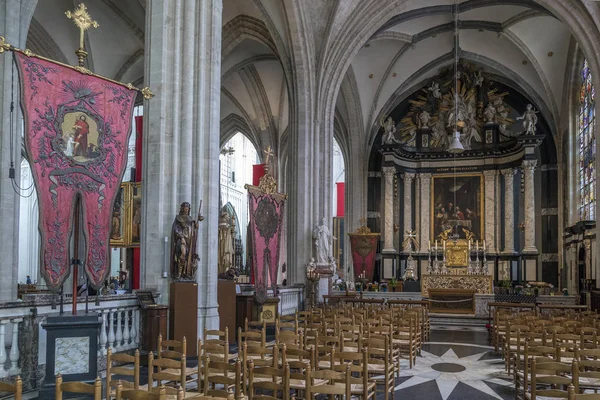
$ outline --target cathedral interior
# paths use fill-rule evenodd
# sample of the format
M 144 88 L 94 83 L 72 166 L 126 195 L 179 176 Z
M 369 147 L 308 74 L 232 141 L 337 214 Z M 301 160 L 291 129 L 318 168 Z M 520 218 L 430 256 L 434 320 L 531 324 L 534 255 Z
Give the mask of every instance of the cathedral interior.
M 338 396 L 409 399 L 572 398 L 600 390 L 597 331 L 600 319 L 599 245 L 596 224 L 597 160 L 595 87 L 600 79 L 600 2 L 589 0 L 86 0 L 0 0 L 0 161 L 5 168 L 0 177 L 0 388 L 16 398 L 53 398 L 72 381 L 86 382 L 93 398 L 136 398 L 131 390 L 180 397 L 242 398 L 262 389 L 275 398 L 311 398 L 326 383 L 341 390 Z M 50 104 L 70 95 L 99 99 L 85 82 L 93 77 L 135 91 L 109 101 L 82 100 L 51 122 L 61 134 L 53 142 L 67 172 L 109 160 L 99 188 L 48 170 L 53 154 L 45 158 L 34 115 L 49 122 L 55 115 Z M 93 223 L 104 217 L 106 257 L 98 261 Z M 277 367 L 271 387 L 252 377 L 254 368 Z M 59 244 L 59 218 L 69 222 L 69 237 Z M 60 66 L 79 78 L 50 81 Z M 555 348 L 551 361 L 536 358 L 541 345 Z M 211 384 L 208 369 L 227 369 L 222 380 Z M 272 363 L 249 362 L 256 346 Z M 89 192 L 100 191 L 98 209 L 89 209 Z M 49 265 L 48 251 L 61 252 L 60 265 Z M 101 114 L 118 106 L 129 107 L 112 119 Z M 45 84 L 63 90 L 43 101 Z M 550 382 L 534 366 L 552 370 L 558 381 Z M 219 350 L 226 366 L 212 365 Z M 44 69 L 31 60 L 55 63 Z M 160 381 L 161 367 L 173 373 Z M 113 143 L 122 134 L 123 146 Z

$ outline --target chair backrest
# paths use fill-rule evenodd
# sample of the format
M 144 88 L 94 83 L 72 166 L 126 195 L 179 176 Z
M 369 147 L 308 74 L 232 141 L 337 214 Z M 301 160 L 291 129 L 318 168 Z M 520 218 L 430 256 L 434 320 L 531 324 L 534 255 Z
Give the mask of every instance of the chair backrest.
M 600 394 L 596 393 L 590 394 L 576 394 L 576 392 L 573 385 L 569 385 L 568 392 L 568 400 L 600 400 Z
M 167 358 L 179 360 L 188 353 L 186 353 L 187 346 L 185 337 L 183 337 L 181 341 L 173 340 L 167 340 L 163 339 L 161 334 L 159 334 L 158 339 L 157 353 L 158 359 Z
M 531 363 L 531 400 L 535 400 L 539 396 L 550 397 L 567 398 L 568 394 L 567 389 L 569 385 L 573 385 L 575 390 L 578 391 L 579 377 L 578 361 L 574 361 L 571 365 L 565 363 L 544 361 L 534 358 Z M 540 384 L 545 386 L 542 388 L 537 388 Z M 565 389 L 559 389 L 562 385 Z
M 90 384 L 83 382 L 63 382 L 62 376 L 58 374 L 55 379 L 55 400 L 63 400 L 63 393 L 93 394 L 94 400 L 101 400 L 101 394 L 102 386 L 101 379 L 98 377 L 95 379 L 94 384 Z
M 22 398 L 22 384 L 23 386 L 22 380 L 20 376 L 17 376 L 16 380 L 14 385 L 3 382 L 0 382 L 0 392 L 3 392 L 14 393 L 14 399 L 17 400 L 21 400 Z
M 148 356 L 148 387 L 154 387 L 155 379 L 160 387 L 162 381 L 166 381 L 175 383 L 184 388 L 185 392 L 186 374 L 186 358 L 183 354 L 181 360 L 177 360 L 168 358 L 163 358 L 155 359 L 151 351 Z M 177 394 L 177 390 L 172 387 L 165 387 L 167 395 Z M 158 368 L 155 372 L 154 368 Z
M 313 399 L 315 395 L 320 394 L 333 396 L 335 395 L 344 396 L 345 399 L 351 399 L 350 366 L 347 366 L 346 371 L 342 372 L 331 370 L 327 370 L 311 371 L 310 366 L 307 370 L 307 378 L 305 381 L 305 389 L 306 399 Z M 329 384 L 315 384 L 315 379 L 327 380 Z M 339 385 L 339 383 L 343 383 L 344 385 Z
M 205 355 L 202 359 L 203 394 L 206 396 L 214 396 L 223 398 L 227 398 L 232 394 L 229 390 L 229 386 L 234 388 L 233 394 L 236 399 L 243 397 L 242 386 L 242 380 L 241 363 L 240 359 L 236 360 L 235 364 L 231 364 L 225 361 L 214 361 Z M 216 389 L 217 385 L 223 386 L 223 389 Z
M 250 360 L 248 383 L 249 381 L 248 398 L 250 400 L 256 399 L 267 400 L 275 400 L 280 399 L 285 400 L 289 400 L 290 392 L 290 366 L 284 363 L 283 368 L 273 367 L 255 367 L 253 362 Z M 272 397 L 264 394 L 258 395 L 255 392 L 258 388 L 261 392 L 266 390 L 274 392 Z M 255 374 L 268 378 L 260 381 L 254 379 Z
M 117 384 L 116 389 L 116 400 L 166 400 L 166 391 L 164 385 L 157 389 L 157 393 L 136 389 L 123 389 L 122 385 Z
M 119 381 L 123 389 L 139 389 L 140 365 L 140 355 L 139 350 L 135 351 L 134 355 L 124 354 L 113 354 L 110 346 L 107 351 L 106 388 L 106 399 L 110 400 L 111 392 L 110 388 L 117 387 Z M 132 377 L 132 382 L 119 379 L 113 379 L 113 375 Z M 123 364 L 133 364 L 133 368 L 123 366 Z M 111 365 L 114 361 L 121 364 L 117 366 Z

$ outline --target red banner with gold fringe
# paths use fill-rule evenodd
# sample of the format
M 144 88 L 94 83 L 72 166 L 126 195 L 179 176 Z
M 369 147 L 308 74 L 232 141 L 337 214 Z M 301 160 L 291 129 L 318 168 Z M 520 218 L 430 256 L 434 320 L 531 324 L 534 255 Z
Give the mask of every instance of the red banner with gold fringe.
M 369 281 L 372 281 L 377 250 L 377 245 L 380 235 L 379 233 L 372 233 L 368 227 L 363 226 L 354 233 L 349 233 L 355 278 L 357 281 L 361 276 Z
M 97 289 L 102 285 L 110 271 L 109 242 L 113 206 L 123 175 L 126 164 L 128 139 L 131 132 L 132 115 L 136 91 L 97 76 L 44 59 L 15 52 L 21 87 L 21 105 L 25 121 L 25 148 L 32 170 L 39 203 L 39 229 L 41 236 L 41 271 L 50 289 L 58 290 L 70 273 L 70 244 L 72 235 L 75 204 L 80 200 L 82 209 L 82 228 L 85 247 L 84 268 L 92 286 Z

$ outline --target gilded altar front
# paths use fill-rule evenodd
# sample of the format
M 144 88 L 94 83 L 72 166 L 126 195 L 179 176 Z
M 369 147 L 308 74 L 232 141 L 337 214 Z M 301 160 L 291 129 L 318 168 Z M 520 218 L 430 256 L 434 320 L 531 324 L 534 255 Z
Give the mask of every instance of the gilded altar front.
M 421 276 L 421 293 L 423 297 L 429 297 L 429 289 L 446 289 L 475 290 L 477 294 L 493 294 L 493 283 L 491 275 L 453 275 L 427 274 Z

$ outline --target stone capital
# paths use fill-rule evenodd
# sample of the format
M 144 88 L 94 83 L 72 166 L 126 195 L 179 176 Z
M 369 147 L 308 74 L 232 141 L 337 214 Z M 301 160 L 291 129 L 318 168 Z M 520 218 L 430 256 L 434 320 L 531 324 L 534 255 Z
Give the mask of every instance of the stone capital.
M 405 173 L 403 174 L 402 175 L 403 180 L 404 178 L 405 183 L 410 182 L 415 178 L 416 174 L 414 173 Z
M 432 178 L 432 174 L 430 173 L 420 173 L 419 176 L 419 180 L 420 178 L 421 182 L 429 182 L 431 179 Z
M 537 160 L 524 160 L 522 164 L 522 167 L 524 171 L 529 172 L 533 172 L 537 165 Z
M 396 175 L 396 171 L 397 172 L 395 167 L 383 167 L 382 170 L 383 176 L 386 178 L 392 178 Z
M 501 174 L 506 177 L 512 177 L 515 175 L 516 171 L 516 169 L 514 168 L 508 168 L 500 170 Z
M 484 171 L 483 172 L 484 178 L 487 180 L 493 180 L 498 174 L 498 170 L 486 170 Z

